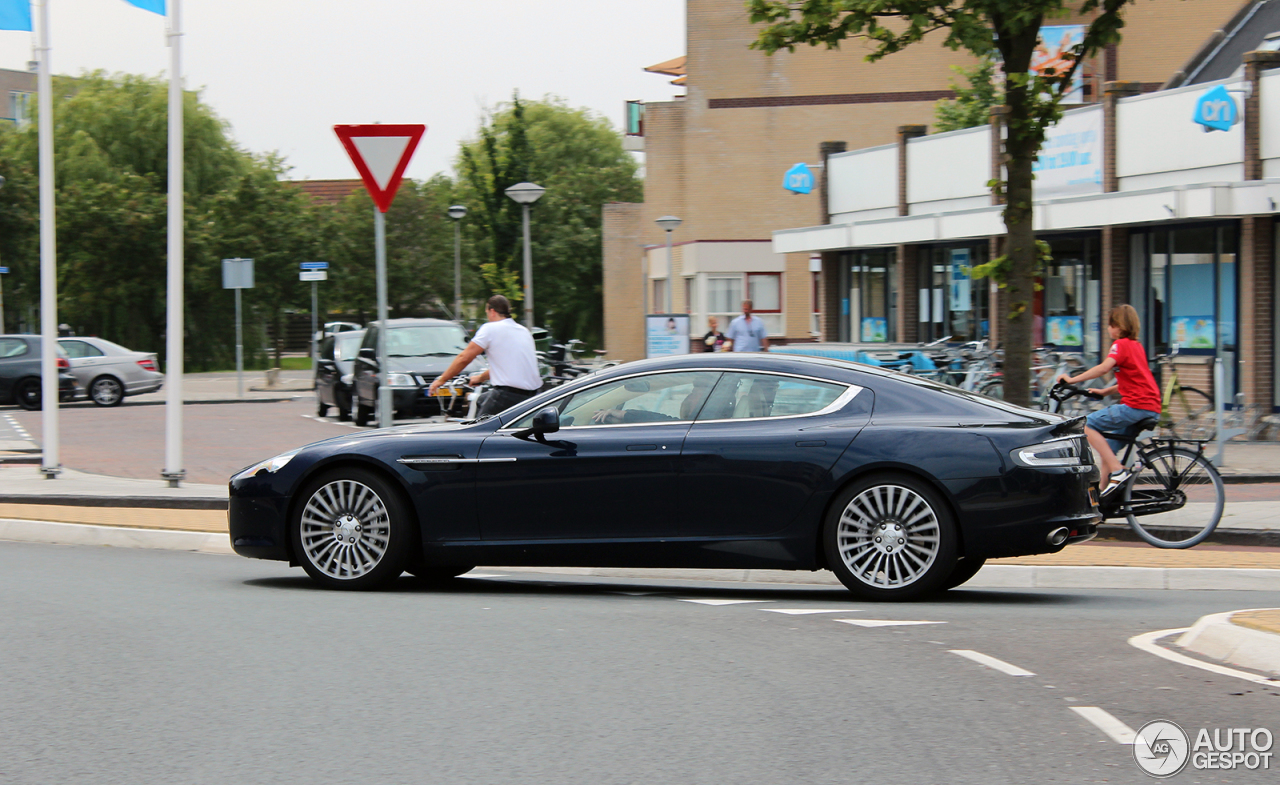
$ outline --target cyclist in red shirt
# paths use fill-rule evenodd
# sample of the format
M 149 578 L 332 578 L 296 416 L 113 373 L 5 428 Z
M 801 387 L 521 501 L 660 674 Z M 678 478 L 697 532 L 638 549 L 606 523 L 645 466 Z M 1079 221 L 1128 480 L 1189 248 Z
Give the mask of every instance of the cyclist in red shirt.
M 1089 442 L 1100 458 L 1102 473 L 1108 478 L 1101 496 L 1106 496 L 1123 486 L 1132 474 L 1120 462 L 1115 453 L 1121 443 L 1103 438 L 1102 433 L 1133 435 L 1138 424 L 1147 419 L 1158 418 L 1161 411 L 1161 394 L 1149 369 L 1144 349 L 1137 339 L 1140 331 L 1140 321 L 1136 311 L 1129 303 L 1113 307 L 1108 316 L 1108 332 L 1113 342 L 1108 357 L 1100 364 L 1073 377 L 1065 374 L 1058 376 L 1059 380 L 1072 384 L 1100 377 L 1114 370 L 1116 384 L 1093 392 L 1101 397 L 1119 391 L 1122 402 L 1088 414 L 1085 432 Z

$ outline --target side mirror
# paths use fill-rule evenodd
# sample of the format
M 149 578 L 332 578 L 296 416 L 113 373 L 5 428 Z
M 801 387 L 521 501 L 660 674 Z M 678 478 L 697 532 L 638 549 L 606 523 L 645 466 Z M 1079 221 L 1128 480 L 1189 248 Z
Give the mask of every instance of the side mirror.
M 359 358 L 372 362 L 376 362 L 376 349 L 373 347 L 364 347 L 359 350 L 358 355 Z
M 559 410 L 554 407 L 546 407 L 535 414 L 532 423 L 532 429 L 534 433 L 539 433 L 544 434 L 557 432 L 560 428 Z

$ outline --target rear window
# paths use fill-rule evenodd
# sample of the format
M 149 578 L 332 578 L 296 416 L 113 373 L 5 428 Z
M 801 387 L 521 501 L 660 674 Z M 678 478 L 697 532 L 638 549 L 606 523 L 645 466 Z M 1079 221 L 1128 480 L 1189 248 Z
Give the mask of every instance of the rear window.
M 996 422 L 1024 422 L 1037 416 L 1035 412 L 984 396 L 908 375 L 878 378 L 872 383 L 878 392 L 875 398 L 875 414 L 877 418 L 888 415 L 927 416 Z

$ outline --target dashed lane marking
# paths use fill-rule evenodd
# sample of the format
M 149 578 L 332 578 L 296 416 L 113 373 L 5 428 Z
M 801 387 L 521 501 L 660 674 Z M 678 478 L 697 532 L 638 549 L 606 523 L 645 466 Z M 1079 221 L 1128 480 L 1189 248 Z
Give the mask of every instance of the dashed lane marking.
M 773 608 L 762 608 L 758 610 L 789 615 L 803 615 L 833 613 L 861 612 L 861 609 L 795 609 Z
M 833 621 L 839 622 L 867 628 L 880 627 L 943 624 L 948 623 L 943 621 L 903 620 L 882 620 L 860 619 L 837 619 Z
M 1011 676 L 1022 677 L 1036 676 L 1033 672 L 1011 664 L 991 656 L 972 650 L 949 650 L 950 652 L 992 669 L 996 670 Z
M 679 601 L 705 605 L 714 606 L 723 606 L 741 604 L 772 602 L 772 600 L 749 600 L 727 599 L 680 599 Z
M 1133 745 L 1136 735 L 1134 731 L 1118 719 L 1099 707 L 1071 706 L 1069 708 L 1098 728 L 1114 741 L 1123 745 Z

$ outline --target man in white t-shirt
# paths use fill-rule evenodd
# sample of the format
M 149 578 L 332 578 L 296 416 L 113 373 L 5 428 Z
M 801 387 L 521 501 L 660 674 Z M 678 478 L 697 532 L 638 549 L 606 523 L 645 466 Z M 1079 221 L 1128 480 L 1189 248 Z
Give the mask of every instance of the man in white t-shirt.
M 428 388 L 428 395 L 434 395 L 441 385 L 457 376 L 482 353 L 487 357 L 489 370 L 470 376 L 470 384 L 475 385 L 488 380 L 492 382 L 492 390 L 483 397 L 476 412 L 480 416 L 498 413 L 530 397 L 539 391 L 543 383 L 538 368 L 535 345 L 530 331 L 510 317 L 510 302 L 503 295 L 495 295 L 488 300 L 486 308 L 487 322 L 479 328 L 468 345 Z
M 767 330 L 762 319 L 752 316 L 753 304 L 749 299 L 742 302 L 743 313 L 732 321 L 725 335 L 726 344 L 731 346 L 732 352 L 750 352 L 767 351 L 768 347 Z

